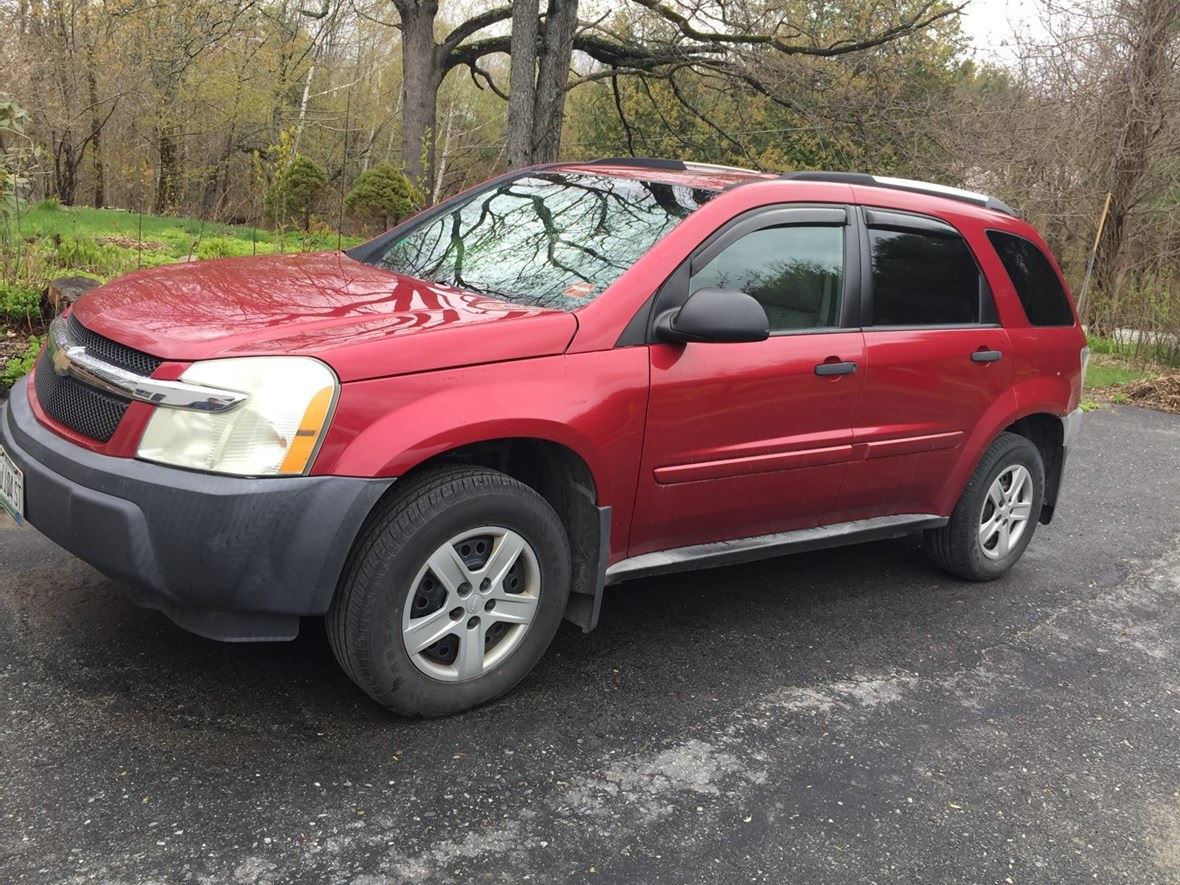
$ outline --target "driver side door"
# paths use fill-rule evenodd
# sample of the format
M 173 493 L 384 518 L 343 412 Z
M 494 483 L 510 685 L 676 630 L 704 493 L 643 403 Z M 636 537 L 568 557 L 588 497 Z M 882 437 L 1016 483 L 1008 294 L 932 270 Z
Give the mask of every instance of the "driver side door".
M 767 312 L 771 336 L 762 342 L 649 344 L 651 380 L 647 423 L 629 556 L 710 542 L 756 536 L 820 525 L 836 510 L 852 447 L 852 429 L 863 373 L 864 341 L 853 304 L 858 264 L 848 208 L 840 206 L 796 207 L 765 208 L 736 218 L 706 241 L 661 289 L 652 312 L 653 318 L 679 308 L 695 290 L 707 288 L 737 289 L 755 297 Z

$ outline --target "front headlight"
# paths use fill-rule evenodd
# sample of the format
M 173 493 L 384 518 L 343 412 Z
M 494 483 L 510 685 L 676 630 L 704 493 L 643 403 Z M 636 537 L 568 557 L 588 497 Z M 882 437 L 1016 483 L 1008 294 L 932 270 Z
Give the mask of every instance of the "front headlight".
M 338 389 L 337 377 L 325 364 L 308 357 L 247 357 L 194 362 L 178 379 L 184 382 L 245 393 L 248 399 L 225 412 L 157 406 L 141 439 L 137 456 L 145 460 L 193 469 L 248 476 L 305 474 L 326 428 Z

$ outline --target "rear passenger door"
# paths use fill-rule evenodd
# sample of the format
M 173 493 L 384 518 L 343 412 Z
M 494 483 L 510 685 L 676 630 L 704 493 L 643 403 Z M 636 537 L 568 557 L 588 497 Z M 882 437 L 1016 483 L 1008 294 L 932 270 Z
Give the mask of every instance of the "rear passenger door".
M 990 289 L 966 241 L 954 227 L 939 219 L 897 211 L 867 208 L 860 210 L 862 258 L 861 322 L 865 337 L 865 368 L 853 435 L 854 449 L 841 500 L 841 518 L 853 519 L 900 513 L 938 513 L 938 502 L 945 498 L 944 486 L 970 435 L 993 404 L 1010 392 L 1012 373 L 1007 334 L 999 325 Z

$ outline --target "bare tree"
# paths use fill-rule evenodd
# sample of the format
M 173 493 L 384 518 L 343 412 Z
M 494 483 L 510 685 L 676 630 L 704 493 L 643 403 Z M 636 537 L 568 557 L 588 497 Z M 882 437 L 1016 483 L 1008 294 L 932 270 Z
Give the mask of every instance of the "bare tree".
M 1168 110 L 1174 111 L 1176 95 L 1168 96 L 1168 83 L 1174 83 L 1180 51 L 1180 3 L 1175 0 L 1121 0 L 1110 17 L 1115 37 L 1123 52 L 1111 76 L 1106 106 L 1112 114 L 1109 185 L 1110 208 L 1098 247 L 1094 267 L 1095 290 L 1100 296 L 1110 300 L 1116 297 L 1125 265 L 1124 257 L 1130 216 L 1144 196 L 1143 184 L 1148 178 L 1161 138 L 1165 134 Z
M 538 0 L 513 0 L 510 83 L 507 124 L 507 149 L 509 165 L 515 167 L 527 165 L 532 161 L 535 102 L 538 23 Z
M 480 54 L 461 53 L 460 48 L 468 38 L 512 16 L 512 7 L 497 7 L 468 18 L 453 28 L 439 43 L 434 37 L 439 8 L 439 0 L 393 0 L 400 17 L 403 74 L 401 100 L 403 113 L 402 154 L 407 176 L 423 185 L 428 191 L 433 189 L 436 160 L 438 91 L 446 74 L 459 64 L 468 64 L 474 76 L 483 76 L 490 84 L 490 77 L 479 68 Z
M 959 11 L 959 7 L 940 0 L 887 0 L 869 25 L 851 25 L 830 40 L 797 25 L 775 4 L 752 3 L 747 0 L 682 0 L 676 4 L 652 0 L 629 0 L 651 18 L 653 27 L 618 30 L 600 21 L 578 24 L 578 0 L 547 0 L 545 15 L 538 21 L 537 3 L 521 0 L 468 17 L 439 42 L 434 37 L 439 0 L 393 0 L 401 18 L 403 71 L 403 161 L 410 176 L 432 187 L 435 163 L 437 92 L 448 70 L 466 65 L 476 79 L 509 100 L 509 158 L 512 165 L 551 159 L 557 155 L 573 51 L 582 52 L 601 68 L 573 84 L 598 77 L 690 67 L 724 71 L 757 88 L 766 89 L 759 79 L 760 62 L 768 54 L 832 58 L 876 47 L 910 36 Z M 512 96 L 498 87 L 480 62 L 496 52 L 512 54 Z M 514 22 L 511 35 L 491 33 L 490 28 L 510 19 Z
M 558 154 L 565 104 L 569 83 L 569 71 L 578 19 L 578 0 L 548 0 L 546 15 L 538 30 L 536 3 L 531 0 L 515 0 L 511 46 L 512 64 L 508 130 L 509 166 L 519 166 L 555 160 Z
M 103 172 L 101 135 L 123 96 L 119 91 L 100 88 L 98 53 L 111 37 L 110 22 L 84 0 L 47 0 L 30 9 L 21 19 L 26 30 L 22 37 L 36 48 L 35 81 L 41 91 L 42 100 L 33 106 L 36 119 L 47 131 L 52 162 L 53 190 L 62 203 L 70 206 L 76 202 L 80 175 L 88 155 L 93 157 L 95 180 L 94 203 L 100 206 L 104 200 L 102 186 Z
M 254 6 L 255 0 L 162 0 L 157 4 L 130 7 L 126 14 L 141 30 L 137 38 L 146 41 L 144 61 L 148 76 L 147 90 L 155 106 L 152 135 L 157 157 L 154 203 L 154 211 L 162 214 L 176 211 L 183 197 L 185 189 L 184 152 L 186 143 L 183 114 L 179 107 L 186 78 L 198 59 L 232 32 L 244 14 Z

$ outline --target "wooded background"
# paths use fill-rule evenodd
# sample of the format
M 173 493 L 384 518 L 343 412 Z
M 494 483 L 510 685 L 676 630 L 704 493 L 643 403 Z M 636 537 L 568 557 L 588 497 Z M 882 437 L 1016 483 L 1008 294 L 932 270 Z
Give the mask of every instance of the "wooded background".
M 1093 329 L 1128 327 L 1174 343 L 1180 316 L 1180 0 L 1043 0 L 1037 37 L 1020 36 L 1003 63 L 977 61 L 960 27 L 963 4 L 946 0 L 488 0 L 0 0 L 0 145 L 9 209 L 45 199 L 223 222 L 338 227 L 362 234 L 509 167 L 553 159 L 636 154 L 772 169 L 838 169 L 915 177 L 994 193 L 1043 230 L 1077 291 L 1081 288 L 1104 207 L 1109 200 L 1085 311 Z M 376 170 L 389 177 L 367 179 L 361 196 L 351 196 L 362 174 Z

